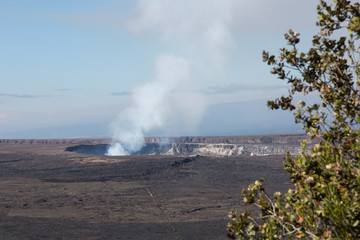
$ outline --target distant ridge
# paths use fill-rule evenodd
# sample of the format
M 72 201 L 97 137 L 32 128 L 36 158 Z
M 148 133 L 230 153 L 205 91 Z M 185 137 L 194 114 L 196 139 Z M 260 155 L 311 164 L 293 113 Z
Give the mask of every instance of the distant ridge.
M 146 137 L 145 140 L 146 143 L 194 143 L 229 144 L 300 144 L 304 139 L 309 143 L 314 143 L 318 140 L 312 140 L 308 135 L 304 134 L 282 134 L 280 135 L 257 135 L 223 136 L 192 136 L 170 137 Z M 108 138 L 70 138 L 68 139 L 0 139 L 0 145 L 15 145 L 19 144 L 28 145 L 44 145 L 65 144 L 69 145 L 76 144 L 109 144 L 113 141 Z
M 304 140 L 310 143 L 316 142 L 318 140 L 312 140 L 308 135 L 304 134 L 282 134 L 280 135 L 251 135 L 229 136 L 195 136 L 173 137 L 150 137 L 146 138 L 146 143 L 210 143 L 215 144 L 220 143 L 227 144 L 225 143 L 232 144 L 267 144 L 271 143 L 276 144 L 300 144 Z

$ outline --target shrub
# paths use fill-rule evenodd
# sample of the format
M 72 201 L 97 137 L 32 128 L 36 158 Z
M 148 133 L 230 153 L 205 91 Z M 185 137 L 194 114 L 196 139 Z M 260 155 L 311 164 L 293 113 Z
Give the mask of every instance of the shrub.
M 290 48 L 281 48 L 278 58 L 264 51 L 262 60 L 272 67 L 271 73 L 290 85 L 289 94 L 268 102 L 269 109 L 280 109 L 293 111 L 296 123 L 302 124 L 304 131 L 313 138 L 320 138 L 319 142 L 312 147 L 310 151 L 305 150 L 306 141 L 302 143 L 302 153 L 294 158 L 287 153 L 284 168 L 289 174 L 293 187 L 284 194 L 277 192 L 269 196 L 263 186 L 263 178 L 243 190 L 245 205 L 256 205 L 260 209 L 259 217 L 252 217 L 253 213 L 249 211 L 241 213 L 233 212 L 228 216 L 232 219 L 228 224 L 228 237 L 237 239 L 360 239 L 360 133 L 359 129 L 360 115 L 360 84 L 359 80 L 360 70 L 360 3 L 343 0 L 336 0 L 330 4 L 325 1 L 321 0 L 317 8 L 318 18 L 316 25 L 320 28 L 319 33 L 314 36 L 312 42 L 313 46 L 306 52 L 299 51 L 300 34 L 291 30 L 284 35 Z M 307 104 L 305 100 L 294 104 L 294 95 L 300 93 L 305 95 L 312 94 L 318 94 L 320 100 L 313 104 Z

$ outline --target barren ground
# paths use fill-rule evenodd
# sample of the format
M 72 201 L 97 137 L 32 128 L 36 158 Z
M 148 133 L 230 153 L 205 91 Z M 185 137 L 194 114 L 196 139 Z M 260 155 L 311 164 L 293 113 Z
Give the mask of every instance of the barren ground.
M 70 141 L 46 141 L 42 143 L 26 143 L 18 144 L 0 143 L 0 239 L 157 239 L 197 239 L 225 239 L 228 211 L 245 209 L 241 202 L 241 190 L 254 180 L 264 177 L 268 191 L 286 191 L 289 186 L 288 174 L 282 168 L 283 156 L 245 157 L 208 157 L 134 156 L 120 157 L 90 156 L 64 151 L 68 147 L 75 144 Z M 87 140 L 87 145 L 92 140 Z

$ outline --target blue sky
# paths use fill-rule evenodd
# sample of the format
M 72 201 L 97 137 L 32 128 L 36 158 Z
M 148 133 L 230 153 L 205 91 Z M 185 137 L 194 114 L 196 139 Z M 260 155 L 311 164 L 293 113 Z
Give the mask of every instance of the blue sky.
M 300 32 L 304 49 L 311 43 L 311 37 L 317 30 L 315 26 L 317 1 L 311 0 L 300 1 L 290 0 L 235 0 L 189 1 L 143 0 L 135 1 L 95 0 L 49 1 L 1 0 L 0 5 L 0 29 L 1 33 L 0 48 L 0 138 L 52 138 L 75 137 L 111 137 L 114 130 L 114 121 L 136 102 L 136 89 L 155 81 L 157 77 L 157 59 L 162 55 L 182 57 L 189 67 L 190 80 L 173 84 L 164 97 L 161 106 L 167 113 L 161 112 L 161 124 L 145 130 L 144 135 L 225 135 L 298 132 L 299 128 L 293 126 L 290 114 L 278 112 L 268 113 L 265 102 L 286 92 L 286 85 L 270 76 L 268 66 L 262 62 L 261 52 L 263 48 L 277 54 L 279 48 L 286 45 L 282 35 L 290 28 Z M 280 119 L 290 119 L 286 127 L 277 125 Z M 253 127 L 252 122 L 264 127 Z M 256 110 L 247 106 L 256 106 Z

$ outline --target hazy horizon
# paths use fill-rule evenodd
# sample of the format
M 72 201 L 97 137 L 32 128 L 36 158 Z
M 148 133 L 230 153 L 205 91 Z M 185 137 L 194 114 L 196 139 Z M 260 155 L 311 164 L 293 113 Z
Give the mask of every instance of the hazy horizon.
M 243 104 L 244 102 L 224 104 L 215 104 L 209 107 L 205 114 L 204 119 L 200 127 L 196 133 L 186 133 L 175 135 L 169 135 L 159 132 L 154 132 L 146 135 L 146 137 L 181 136 L 224 136 L 247 135 L 259 135 L 294 134 L 304 133 L 300 125 L 295 124 L 291 113 L 279 110 L 273 110 L 264 111 L 264 108 L 268 108 L 263 100 L 249 101 L 248 104 Z M 46 139 L 69 138 L 111 138 L 112 136 L 108 128 L 111 122 L 100 121 L 96 122 L 81 123 L 70 125 L 64 125 L 40 127 L 28 130 L 18 130 L 15 132 L 3 133 L 2 139 Z M 241 120 L 242 125 L 238 125 L 238 128 L 234 128 L 234 126 L 243 112 L 248 112 L 250 108 L 257 108 L 256 114 L 263 112 L 267 113 L 261 118 L 253 119 L 250 115 Z M 226 115 L 226 120 L 221 121 L 217 118 L 222 118 Z M 219 126 L 219 122 L 223 122 L 224 126 Z

